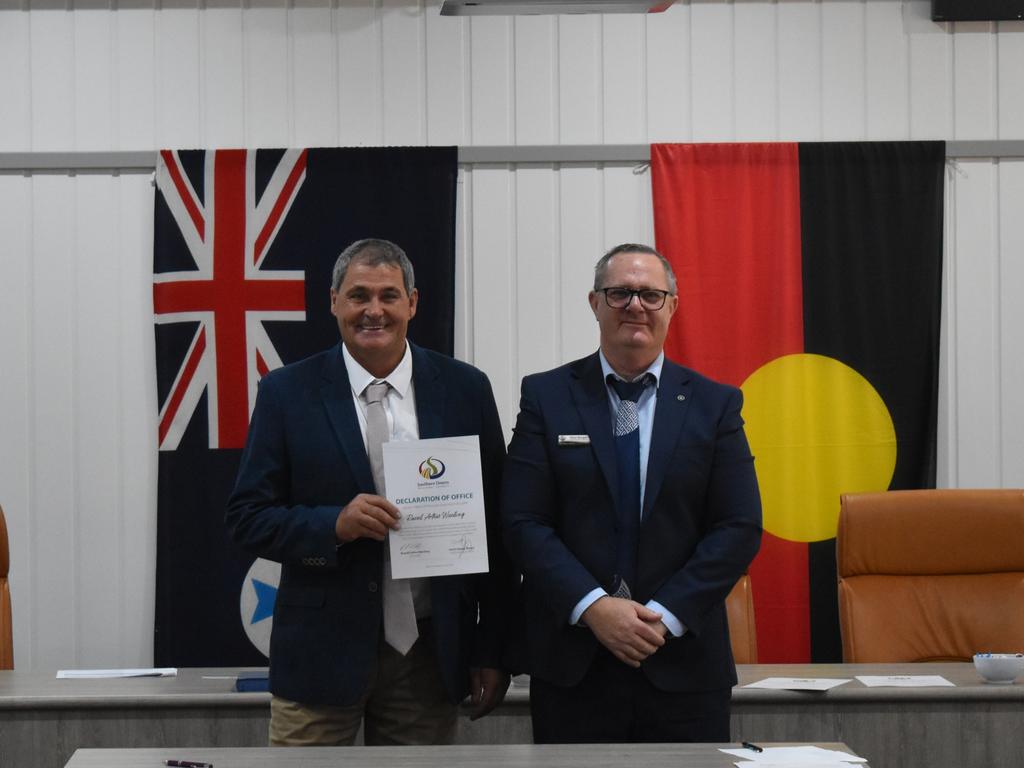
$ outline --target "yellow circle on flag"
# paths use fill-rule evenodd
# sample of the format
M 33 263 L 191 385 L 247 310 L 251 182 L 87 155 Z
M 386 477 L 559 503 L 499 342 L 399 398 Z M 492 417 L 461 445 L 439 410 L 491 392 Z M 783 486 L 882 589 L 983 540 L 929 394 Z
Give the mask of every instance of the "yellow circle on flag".
M 754 454 L 766 531 L 789 541 L 811 542 L 830 539 L 836 536 L 840 493 L 886 490 L 891 482 L 896 460 L 896 433 L 887 406 L 871 384 L 854 369 L 832 358 L 813 354 L 794 354 L 774 359 L 751 374 L 743 384 L 745 429 Z

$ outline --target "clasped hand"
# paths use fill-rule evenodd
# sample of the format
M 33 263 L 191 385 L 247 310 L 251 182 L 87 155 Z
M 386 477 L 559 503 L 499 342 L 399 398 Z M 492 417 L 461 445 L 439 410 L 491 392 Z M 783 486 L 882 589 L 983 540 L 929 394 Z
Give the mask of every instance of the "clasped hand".
M 372 494 L 361 493 L 354 497 L 340 512 L 335 522 L 335 531 L 338 541 L 345 543 L 361 538 L 368 538 L 383 542 L 389 529 L 396 530 L 400 528 L 401 511 L 384 497 Z
M 639 667 L 640 663 L 664 645 L 667 628 L 661 621 L 662 615 L 634 601 L 610 596 L 603 596 L 590 605 L 581 617 L 597 638 L 617 659 L 632 667 Z

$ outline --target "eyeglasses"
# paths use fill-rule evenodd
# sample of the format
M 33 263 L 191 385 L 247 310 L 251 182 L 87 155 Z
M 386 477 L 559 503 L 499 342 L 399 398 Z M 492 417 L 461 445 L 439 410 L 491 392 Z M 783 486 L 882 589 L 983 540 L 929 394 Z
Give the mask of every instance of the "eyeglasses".
M 663 307 L 670 292 L 666 290 L 654 289 L 639 289 L 635 290 L 623 287 L 610 287 L 597 290 L 603 293 L 608 306 L 615 309 L 622 309 L 628 307 L 634 296 L 638 298 L 640 305 L 646 310 L 654 311 L 659 310 Z

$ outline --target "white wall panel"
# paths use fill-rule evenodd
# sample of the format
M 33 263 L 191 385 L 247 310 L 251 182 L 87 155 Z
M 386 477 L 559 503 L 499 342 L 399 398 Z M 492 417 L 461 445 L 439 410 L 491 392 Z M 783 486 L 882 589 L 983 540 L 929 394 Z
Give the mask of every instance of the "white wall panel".
M 31 0 L 31 10 L 0 0 L 0 151 L 55 151 L 299 145 L 633 143 L 694 140 L 1024 139 L 1024 23 L 935 24 L 928 17 L 928 0 L 735 0 L 679 2 L 664 14 L 629 17 L 579 16 L 463 19 L 438 16 L 439 0 L 260 0 L 244 3 L 163 0 L 158 8 L 80 9 L 50 0 Z M 151 283 L 153 192 L 148 176 L 38 176 L 0 175 L 0 494 L 15 546 L 13 576 L 16 663 L 23 668 L 150 663 L 154 614 L 157 462 Z M 618 241 L 653 241 L 649 174 L 623 166 L 478 166 L 460 172 L 456 283 L 456 352 L 489 372 L 506 431 L 514 425 L 520 377 L 595 349 L 598 329 L 586 301 L 596 257 Z M 1024 485 L 1024 356 L 1024 259 L 1024 161 L 960 161 L 948 175 L 940 402 L 939 483 L 946 486 Z

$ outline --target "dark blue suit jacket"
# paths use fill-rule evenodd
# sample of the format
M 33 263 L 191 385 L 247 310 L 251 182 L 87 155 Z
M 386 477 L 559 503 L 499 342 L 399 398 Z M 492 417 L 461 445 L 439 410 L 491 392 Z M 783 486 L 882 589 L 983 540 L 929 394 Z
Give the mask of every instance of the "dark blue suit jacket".
M 342 507 L 360 492 L 375 493 L 340 344 L 326 352 L 269 373 L 261 383 L 236 484 L 225 518 L 233 539 L 253 554 L 282 563 L 281 581 L 275 605 L 270 662 L 270 690 L 276 695 L 306 704 L 349 705 L 360 698 L 376 665 L 382 610 L 383 544 L 363 538 L 336 548 L 335 522 Z M 501 608 L 514 598 L 515 580 L 500 542 L 497 502 L 505 445 L 488 377 L 474 367 L 412 345 L 413 379 L 420 438 L 479 434 L 488 524 L 490 574 L 431 578 L 430 583 L 435 640 L 444 681 L 453 702 L 463 699 L 467 692 L 469 666 L 501 667 L 506 618 Z
M 639 541 L 637 584 L 631 585 L 634 599 L 641 603 L 654 599 L 674 613 L 689 630 L 681 638 L 671 639 L 641 665 L 656 687 L 671 691 L 704 691 L 732 686 L 736 681 L 724 605 L 725 597 L 758 551 L 761 534 L 761 508 L 753 461 L 742 427 L 740 390 L 715 382 L 665 359 L 657 396 Z M 506 465 L 503 496 L 503 518 L 506 546 L 524 574 L 523 593 L 525 608 L 523 665 L 531 674 L 565 687 L 581 681 L 600 644 L 588 629 L 568 624 L 572 609 L 591 589 L 610 585 L 616 565 L 616 462 L 609 401 L 597 353 L 586 358 L 523 380 L 521 406 Z M 558 444 L 559 435 L 588 435 L 589 445 Z

